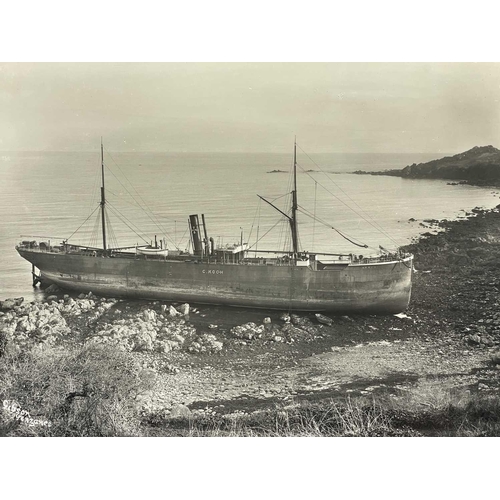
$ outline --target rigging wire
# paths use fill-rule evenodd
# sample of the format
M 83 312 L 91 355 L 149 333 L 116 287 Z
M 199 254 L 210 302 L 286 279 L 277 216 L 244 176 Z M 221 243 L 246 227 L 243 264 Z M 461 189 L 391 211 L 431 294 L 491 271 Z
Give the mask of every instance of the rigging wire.
M 274 204 L 278 200 L 287 197 L 285 201 L 285 205 L 288 206 L 290 205 L 290 201 L 291 191 L 293 184 L 293 174 L 291 169 L 290 169 L 287 182 L 287 189 L 285 193 L 276 197 L 271 199 L 270 203 Z M 287 238 L 288 234 L 287 227 L 290 224 L 284 220 L 282 221 L 286 223 L 284 223 L 279 229 L 277 248 L 281 248 L 282 244 L 285 249 L 288 243 Z M 260 220 L 260 211 L 261 207 L 260 202 L 258 207 L 259 211 L 259 222 Z M 258 242 L 261 238 L 259 239 L 257 235 Z M 290 248 L 291 246 L 291 239 L 290 241 Z M 283 212 L 286 210 L 284 208 Z M 269 231 L 265 233 L 266 235 Z M 292 166 L 293 168 L 293 161 Z
M 312 219 L 314 219 L 325 226 L 340 232 L 340 233 L 345 234 L 345 233 L 332 226 L 330 223 L 316 216 L 310 212 L 310 211 L 303 207 L 299 205 L 300 211 L 305 215 Z M 350 237 L 351 239 L 355 240 L 358 238 Z
M 189 227 L 187 227 L 183 235 L 182 236 L 179 240 L 179 244 L 177 245 L 176 246 L 177 249 L 180 250 L 180 247 L 183 240 L 186 235 L 187 231 L 188 231 Z M 189 242 L 188 240 L 188 244 L 189 246 Z
M 320 184 L 326 190 L 340 201 L 351 210 L 376 229 L 391 240 L 395 245 L 399 246 L 399 243 L 390 236 L 371 216 L 360 207 L 358 203 L 354 200 L 325 172 L 321 168 L 299 145 L 297 145 L 302 152 L 313 162 L 320 171 L 322 173 L 327 176 L 327 177 L 345 196 L 351 201 L 363 212 L 371 219 L 371 221 L 366 218 L 361 214 L 345 203 L 323 186 Z M 302 167 L 300 167 L 303 171 L 309 175 Z M 312 176 L 309 177 L 313 178 Z
M 108 200 L 107 205 L 108 205 L 121 215 L 129 224 L 135 228 L 135 235 L 136 233 L 141 231 L 139 227 L 133 222 L 129 219 L 116 207 L 111 203 Z M 148 236 L 146 235 L 143 233 L 144 236 Z M 115 212 L 112 213 L 115 214 Z
M 357 243 L 337 229 L 321 219 L 316 217 L 317 221 L 326 226 L 334 230 L 335 231 L 345 239 L 355 245 L 359 247 L 366 248 L 370 248 L 369 246 L 365 244 Z M 300 211 L 305 215 L 313 219 L 314 221 L 315 217 L 311 214 L 305 209 L 299 205 Z
M 99 209 L 100 205 L 98 205 L 90 214 L 84 221 L 71 235 L 66 241 L 67 241 L 75 235 L 81 228 L 92 216 L 96 211 L 97 210 Z
M 288 229 L 289 225 L 289 220 L 283 220 L 284 224 L 281 225 L 280 230 L 278 241 L 278 248 L 283 248 L 283 251 L 292 251 L 291 235 Z M 294 183 L 293 168 L 293 157 L 291 163 L 291 167 L 289 171 L 288 179 L 287 190 L 285 194 L 277 198 L 278 199 L 282 198 L 286 195 L 286 206 L 291 206 L 292 204 L 291 196 Z
M 251 246 L 246 250 L 249 250 L 254 247 L 253 246 L 257 245 L 259 241 L 263 238 L 272 230 L 281 222 L 282 222 L 282 218 L 280 218 L 264 235 L 260 238 Z
M 109 217 L 105 217 L 107 227 L 107 231 L 109 235 L 110 243 L 111 243 L 110 247 L 113 247 L 118 248 L 118 242 L 113 228 L 110 222 L 110 221 Z
M 135 226 L 135 224 L 133 223 L 122 214 L 112 204 L 108 202 L 108 204 L 113 214 L 114 215 L 118 217 L 124 224 L 138 236 L 147 244 L 151 243 L 145 239 L 138 231 L 140 229 L 135 230 L 131 225 Z
M 97 186 L 98 188 L 98 182 L 99 178 L 100 168 L 99 169 L 95 169 L 95 174 L 93 186 L 92 191 L 92 197 L 91 202 L 89 206 L 88 211 L 90 211 L 96 200 L 97 193 L 98 191 Z
M 376 229 L 378 231 L 383 234 L 392 241 L 395 245 L 399 246 L 397 242 L 389 235 L 379 227 L 378 227 L 369 220 L 367 219 L 360 213 L 354 209 L 345 202 L 331 191 L 320 183 L 317 184 L 321 187 L 345 206 L 355 213 L 366 222 Z M 309 174 L 303 167 L 299 165 L 300 169 L 315 181 L 314 177 Z
M 96 246 L 97 248 L 97 236 L 99 229 L 100 222 L 101 216 L 100 218 L 101 212 L 101 205 L 98 205 L 99 211 L 94 223 L 94 225 L 90 238 L 89 246 Z
M 254 216 L 250 230 L 248 238 L 248 242 L 250 242 L 253 230 L 254 225 L 256 220 L 258 211 L 259 211 L 260 205 L 262 200 L 259 197 L 259 202 L 258 202 Z
M 256 240 L 258 243 L 259 237 L 260 224 L 261 210 L 261 205 L 262 207 L 261 201 L 263 200 L 259 199 L 258 209 L 258 213 L 257 228 Z M 257 256 L 258 244 L 256 244 L 255 253 L 255 259 Z
M 287 192 L 271 200 L 272 204 L 273 203 L 278 200 L 284 197 L 289 195 L 290 193 L 288 191 L 289 191 L 291 186 L 288 186 L 287 190 Z
M 112 191 L 107 187 L 106 188 L 106 194 L 111 194 L 121 201 L 119 202 L 123 202 L 133 207 L 137 207 L 141 208 L 139 204 L 138 206 L 136 203 L 133 203 L 124 198 L 120 195 L 117 194 Z
M 132 188 L 141 200 L 144 206 L 149 210 L 147 212 L 139 203 L 139 207 L 147 214 L 150 219 L 165 236 L 175 245 L 175 243 L 170 236 L 166 230 L 161 225 L 158 220 L 155 221 L 151 216 L 152 215 L 154 217 L 157 219 L 155 214 L 154 213 L 144 200 L 140 194 L 121 169 L 110 153 L 106 149 L 106 152 L 110 157 L 122 175 L 128 182 L 132 187 Z M 130 193 L 124 185 L 119 181 L 132 198 L 138 203 L 134 196 Z M 107 167 L 113 174 L 117 179 L 115 174 Z M 150 211 L 151 215 L 148 213 Z
M 286 229 L 289 224 L 288 220 L 283 218 L 278 219 L 278 221 L 282 223 L 281 224 L 279 229 L 278 240 L 278 248 L 284 247 L 285 245 L 284 240 L 286 236 L 288 233 L 287 229 Z
M 168 233 L 161 227 L 159 225 L 143 207 L 142 207 L 128 190 L 110 168 L 106 167 L 109 171 L 118 181 L 131 197 L 136 201 L 137 205 L 158 228 L 173 244 L 175 244 L 172 240 Z

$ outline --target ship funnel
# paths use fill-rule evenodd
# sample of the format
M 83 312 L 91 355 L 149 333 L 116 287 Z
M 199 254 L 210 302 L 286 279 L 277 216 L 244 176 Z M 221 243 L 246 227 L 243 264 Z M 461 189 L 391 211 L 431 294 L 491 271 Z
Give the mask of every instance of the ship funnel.
M 203 247 L 200 232 L 199 216 L 196 214 L 189 216 L 189 224 L 194 253 L 195 255 L 202 256 L 203 254 Z
M 204 235 L 203 243 L 204 245 L 204 255 L 206 256 L 210 256 L 209 241 L 207 233 L 205 218 L 204 214 L 201 214 L 203 227 Z

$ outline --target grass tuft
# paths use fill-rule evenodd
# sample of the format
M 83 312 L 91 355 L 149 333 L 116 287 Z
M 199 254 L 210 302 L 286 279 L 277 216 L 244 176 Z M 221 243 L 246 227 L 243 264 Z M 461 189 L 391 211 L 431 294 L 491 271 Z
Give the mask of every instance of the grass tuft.
M 140 395 L 151 388 L 151 380 L 141 378 L 141 373 L 130 354 L 107 347 L 93 345 L 74 349 L 50 348 L 35 348 L 28 352 L 21 352 L 3 356 L 0 361 L 0 435 L 33 436 L 118 436 L 141 435 L 139 408 L 136 401 Z M 49 422 L 50 426 L 40 425 L 40 421 Z M 17 413 L 12 408 L 19 408 Z

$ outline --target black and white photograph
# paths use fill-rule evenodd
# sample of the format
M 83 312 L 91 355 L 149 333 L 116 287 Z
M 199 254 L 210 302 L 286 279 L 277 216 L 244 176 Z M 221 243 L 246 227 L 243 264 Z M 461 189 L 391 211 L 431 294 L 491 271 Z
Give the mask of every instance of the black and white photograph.
M 440 438 L 492 438 L 500 436 L 500 63 L 464 53 L 436 60 L 429 57 L 340 56 L 324 42 L 317 56 L 309 43 L 309 56 L 272 49 L 267 60 L 264 46 L 254 55 L 234 50 L 228 58 L 214 52 L 195 58 L 210 30 L 192 33 L 197 47 L 178 55 L 175 47 L 156 43 L 156 52 L 114 52 L 105 47 L 102 58 L 91 53 L 29 57 L 31 48 L 0 63 L 0 431 L 7 443 L 53 442 L 18 438 L 84 438 L 65 443 L 123 442 L 85 438 L 136 438 L 139 443 L 209 443 L 215 454 L 222 443 L 295 443 L 350 447 L 352 443 L 392 443 L 465 442 Z M 144 28 L 139 34 L 172 41 L 177 33 L 151 34 Z M 233 17 L 223 47 L 237 26 Z M 295 28 L 294 48 L 300 45 L 300 28 Z

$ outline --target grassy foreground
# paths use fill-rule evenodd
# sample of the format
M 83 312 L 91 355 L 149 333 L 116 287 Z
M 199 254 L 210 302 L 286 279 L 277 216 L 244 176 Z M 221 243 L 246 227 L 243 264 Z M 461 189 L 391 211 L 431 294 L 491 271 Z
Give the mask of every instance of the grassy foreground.
M 389 437 L 448 436 L 476 437 L 498 436 L 500 429 L 500 398 L 494 397 L 465 396 L 458 400 L 456 395 L 452 398 L 447 394 L 442 394 L 439 402 L 434 391 L 431 398 L 435 403 L 420 399 L 421 395 L 413 394 L 402 398 L 382 399 L 347 398 L 339 401 L 323 401 L 319 403 L 305 403 L 246 415 L 230 416 L 215 415 L 205 416 L 196 416 L 190 419 L 167 420 L 150 418 L 149 423 L 154 428 L 149 430 L 149 435 L 166 436 L 181 436 L 210 437 L 223 436 L 236 437 L 240 436 L 253 437 Z
M 50 346 L 34 348 L 28 352 L 1 353 L 0 362 L 0 436 L 423 436 L 496 436 L 500 434 L 500 397 L 476 394 L 436 391 L 436 387 L 417 386 L 401 395 L 383 396 L 368 399 L 364 397 L 322 401 L 318 403 L 301 402 L 254 413 L 221 415 L 214 413 L 193 415 L 188 418 L 173 419 L 161 414 L 141 414 L 139 400 L 144 393 L 153 389 L 155 381 L 150 372 L 138 367 L 129 353 L 106 347 L 94 346 L 63 348 Z
M 94 345 L 81 347 L 36 347 L 26 352 L 3 353 L 0 360 L 0 436 L 142 436 L 137 400 L 143 392 L 149 390 L 153 383 L 146 370 L 141 370 L 128 353 L 108 347 Z

